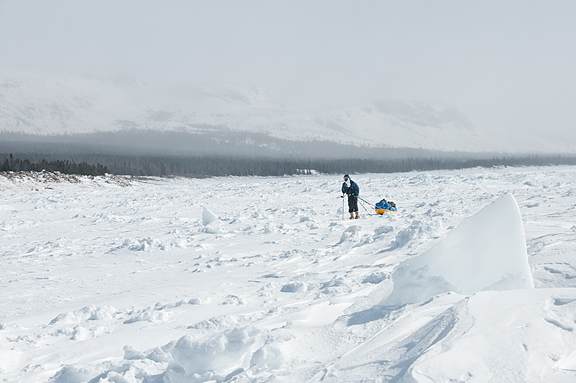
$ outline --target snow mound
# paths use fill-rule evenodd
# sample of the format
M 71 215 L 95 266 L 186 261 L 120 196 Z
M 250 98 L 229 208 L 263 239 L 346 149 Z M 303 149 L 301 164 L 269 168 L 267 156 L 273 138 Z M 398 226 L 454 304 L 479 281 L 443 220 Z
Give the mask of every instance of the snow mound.
M 435 246 L 420 256 L 402 262 L 393 273 L 394 290 L 383 303 L 387 305 L 421 302 L 435 295 L 450 291 L 468 295 L 484 290 L 504 290 L 534 288 L 531 272 L 528 264 L 525 235 L 519 209 L 516 200 L 511 194 L 507 194 L 475 215 L 463 221 L 461 225 Z
M 392 244 L 392 249 L 403 247 L 411 241 L 418 238 L 438 238 L 443 236 L 443 228 L 441 222 L 438 218 L 434 218 L 426 222 L 418 220 L 416 220 L 411 223 L 409 227 L 398 232 L 394 241 Z
M 83 368 L 77 368 L 73 366 L 65 366 L 54 376 L 50 380 L 51 383 L 69 383 L 87 381 L 93 376 L 93 371 Z
M 158 310 L 152 307 L 148 307 L 141 311 L 134 314 L 128 319 L 123 322 L 125 324 L 129 324 L 137 322 L 163 322 L 167 321 L 170 317 L 171 313 L 162 310 L 162 309 Z
M 342 234 L 340 240 L 336 245 L 337 246 L 354 240 L 358 240 L 359 239 L 362 228 L 358 225 L 354 225 L 347 228 Z
M 172 363 L 164 374 L 164 381 L 173 383 L 195 381 L 206 381 L 210 380 L 223 381 L 222 377 L 216 376 L 215 372 L 225 371 L 228 373 L 250 367 L 250 360 L 259 340 L 259 331 L 253 328 L 233 328 L 205 342 L 198 342 L 189 336 L 184 336 L 177 341 L 172 352 Z
M 60 314 L 51 321 L 49 325 L 64 324 L 80 324 L 87 321 L 108 320 L 108 321 L 113 320 L 118 316 L 118 311 L 114 307 L 108 306 L 104 306 L 100 307 L 92 305 L 89 305 L 73 312 L 69 312 Z
M 276 344 L 272 343 L 273 344 L 266 344 L 254 353 L 251 359 L 250 365 L 255 367 L 257 371 L 258 370 L 274 370 L 279 369 L 285 366 L 289 363 L 289 359 L 285 353 L 282 349 L 281 345 Z

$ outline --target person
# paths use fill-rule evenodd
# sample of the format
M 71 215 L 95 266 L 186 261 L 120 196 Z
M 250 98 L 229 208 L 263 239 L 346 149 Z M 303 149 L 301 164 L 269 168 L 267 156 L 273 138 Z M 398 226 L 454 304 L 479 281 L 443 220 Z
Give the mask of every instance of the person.
M 359 219 L 360 217 L 358 211 L 358 206 L 359 188 L 357 184 L 350 178 L 347 173 L 344 177 L 344 182 L 342 186 L 342 192 L 348 196 L 348 204 L 350 216 L 350 219 Z

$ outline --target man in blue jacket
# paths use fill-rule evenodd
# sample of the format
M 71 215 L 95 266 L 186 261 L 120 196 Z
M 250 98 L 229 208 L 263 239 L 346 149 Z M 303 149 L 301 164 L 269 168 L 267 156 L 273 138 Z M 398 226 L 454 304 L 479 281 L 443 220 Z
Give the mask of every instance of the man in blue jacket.
M 344 182 L 342 186 L 342 193 L 347 194 L 348 198 L 348 202 L 350 217 L 350 219 L 359 219 L 360 217 L 358 213 L 358 206 L 359 188 L 357 184 L 353 181 L 351 179 L 347 173 L 344 177 Z

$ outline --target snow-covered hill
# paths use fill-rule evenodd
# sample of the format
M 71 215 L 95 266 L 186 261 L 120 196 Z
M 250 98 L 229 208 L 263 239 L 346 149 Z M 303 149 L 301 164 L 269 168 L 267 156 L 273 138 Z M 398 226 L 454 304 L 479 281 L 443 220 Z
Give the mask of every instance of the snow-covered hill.
M 576 238 L 576 167 L 453 171 L 383 175 L 357 175 L 363 199 L 372 203 L 384 198 L 395 201 L 399 209 L 396 215 L 376 216 L 361 208 L 361 220 L 342 220 L 341 178 L 324 175 L 276 178 L 146 179 L 51 177 L 41 173 L 34 177 L 0 176 L 0 378 L 1 382 L 54 383 L 339 382 L 524 382 L 570 382 L 576 380 L 576 264 L 574 257 Z
M 346 144 L 417 148 L 450 151 L 567 151 L 561 144 L 526 135 L 516 135 L 508 129 L 473 121 L 455 108 L 448 106 L 435 106 L 421 102 L 394 101 L 376 102 L 366 105 L 309 112 L 286 109 L 275 101 L 262 89 L 236 85 L 193 84 L 168 87 L 153 87 L 131 79 L 101 80 L 58 75 L 43 75 L 27 73 L 5 73 L 0 78 L 0 130 L 45 135 L 114 131 L 134 129 L 173 130 L 189 132 L 228 130 L 265 133 L 277 138 L 299 141 L 323 140 Z

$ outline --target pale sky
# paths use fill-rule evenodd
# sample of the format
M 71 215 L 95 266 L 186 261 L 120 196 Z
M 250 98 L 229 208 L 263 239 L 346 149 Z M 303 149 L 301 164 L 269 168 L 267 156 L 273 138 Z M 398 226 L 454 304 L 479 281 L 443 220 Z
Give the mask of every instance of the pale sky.
M 452 104 L 471 116 L 507 126 L 576 135 L 576 0 L 529 0 L 347 1 L 333 0 L 237 1 L 50 0 L 0 0 L 0 68 L 106 77 L 128 75 L 153 84 L 207 81 L 244 83 L 261 87 L 287 107 L 306 108 L 363 104 L 372 100 L 403 99 Z

